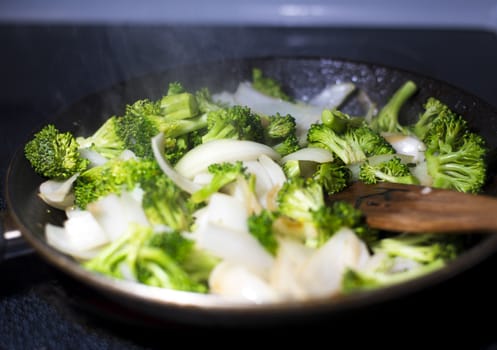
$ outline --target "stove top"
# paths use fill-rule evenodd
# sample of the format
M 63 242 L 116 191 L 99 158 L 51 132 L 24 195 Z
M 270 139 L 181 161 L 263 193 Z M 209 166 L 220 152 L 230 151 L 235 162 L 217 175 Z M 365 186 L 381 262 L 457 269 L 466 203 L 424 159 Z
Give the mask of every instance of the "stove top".
M 0 137 L 4 146 L 0 149 L 1 182 L 4 189 L 5 173 L 11 156 L 25 141 L 31 131 L 48 122 L 57 112 L 86 95 L 130 78 L 163 70 L 178 64 L 230 58 L 272 56 L 327 56 L 379 63 L 406 69 L 446 81 L 480 97 L 497 107 L 494 84 L 497 79 L 497 38 L 494 32 L 482 29 L 358 27 L 351 28 L 267 26 L 158 25 L 88 24 L 83 25 L 65 24 L 4 24 L 0 28 L 2 51 L 0 58 Z M 0 348 L 73 348 L 77 338 L 79 348 L 109 348 L 136 349 L 162 347 L 164 335 L 191 333 L 191 328 L 163 324 L 148 338 L 133 331 L 134 327 L 156 328 L 155 321 L 133 313 L 93 293 L 50 266 L 32 252 L 0 262 Z M 483 326 L 478 320 L 481 314 L 496 315 L 497 309 L 494 294 L 497 290 L 488 285 L 488 277 L 497 266 L 497 259 L 491 259 L 480 267 L 436 290 L 427 291 L 419 300 L 397 304 L 398 310 L 380 310 L 368 320 L 358 320 L 355 326 L 362 330 L 367 322 L 389 322 L 380 328 L 402 330 L 402 325 L 395 325 L 395 317 L 405 318 L 404 311 L 419 314 L 430 313 L 425 324 L 434 327 L 443 324 L 461 327 L 455 317 L 463 317 L 462 323 Z M 471 340 L 481 348 L 493 348 L 497 335 L 482 326 Z M 3 192 L 0 196 L 0 210 L 6 212 Z M 321 327 L 326 328 L 325 319 Z

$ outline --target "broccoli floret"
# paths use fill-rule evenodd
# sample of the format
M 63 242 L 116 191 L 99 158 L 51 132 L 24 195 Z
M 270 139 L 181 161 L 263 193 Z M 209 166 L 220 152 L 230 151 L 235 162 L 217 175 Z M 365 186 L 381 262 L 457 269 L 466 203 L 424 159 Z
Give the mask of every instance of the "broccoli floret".
M 444 104 L 439 100 L 430 96 L 424 105 L 424 111 L 420 114 L 418 119 L 416 123 L 411 127 L 412 131 L 419 139 L 424 140 L 426 133 L 430 130 L 432 122 L 441 115 L 452 114 L 448 106 Z
M 352 204 L 342 201 L 334 201 L 329 205 L 320 207 L 319 209 L 312 212 L 312 219 L 314 224 L 317 229 L 317 236 L 315 240 L 309 240 L 305 243 L 308 245 L 318 247 L 326 243 L 329 238 L 342 227 L 347 227 L 355 231 L 358 237 L 365 241 L 368 244 L 370 244 L 378 239 L 378 231 L 368 227 L 365 220 L 365 217 L 361 210 L 355 208 Z
M 483 140 L 479 135 L 468 133 L 463 139 L 463 143 L 459 148 L 452 151 L 439 150 L 430 148 L 425 153 L 428 173 L 433 179 L 432 186 L 438 188 L 452 189 L 461 192 L 476 193 L 480 192 L 486 180 L 486 166 L 485 159 L 486 149 L 484 145 Z
M 343 292 L 348 293 L 360 290 L 369 290 L 406 281 L 426 274 L 445 266 L 447 262 L 453 260 L 463 250 L 463 242 L 461 238 L 453 235 L 429 234 L 400 234 L 400 235 L 384 238 L 376 242 L 372 246 L 377 262 L 376 266 L 360 271 L 348 269 L 343 276 L 342 285 Z
M 424 138 L 423 140 L 427 148 L 425 153 L 428 174 L 432 177 L 432 187 L 450 189 L 465 192 L 476 193 L 480 191 L 486 180 L 486 159 L 487 147 L 482 137 L 470 131 L 467 123 L 461 116 L 456 114 L 438 100 L 431 98 L 425 105 L 426 112 L 420 117 L 423 121 L 417 129 L 423 129 Z
M 152 160 L 132 159 L 125 160 L 118 158 L 114 158 L 99 166 L 91 168 L 81 173 L 76 180 L 74 186 L 75 204 L 80 208 L 84 209 L 88 204 L 97 200 L 102 197 L 112 193 L 119 194 L 123 192 L 132 190 L 142 182 L 152 181 L 164 175 L 156 162 Z
M 197 102 L 199 110 L 202 113 L 206 113 L 217 110 L 226 108 L 229 107 L 224 104 L 219 102 L 215 102 L 212 98 L 212 96 L 209 89 L 207 88 L 202 88 L 195 93 L 195 95 Z
M 273 228 L 273 224 L 274 220 L 278 217 L 278 213 L 271 211 L 267 209 L 263 209 L 260 213 L 256 214 L 252 214 L 248 219 L 248 225 L 249 231 L 270 254 L 276 255 L 278 247 L 278 242 L 275 236 Z
M 250 108 L 242 106 L 234 106 L 229 108 L 212 111 L 207 114 L 207 133 L 201 138 L 204 143 L 212 140 L 221 139 L 228 139 L 249 140 L 262 143 L 264 140 L 264 130 L 259 116 L 251 111 Z
M 301 149 L 298 138 L 294 135 L 291 135 L 285 139 L 281 142 L 271 147 L 276 151 L 276 152 L 282 156 L 285 156 L 298 150 Z
M 334 154 L 346 164 L 350 164 L 360 162 L 373 155 L 388 154 L 394 154 L 395 150 L 382 136 L 366 126 L 362 126 L 354 128 L 348 128 L 345 133 L 339 135 L 324 124 L 312 124 L 308 132 L 307 137 L 310 147 L 320 147 L 328 150 Z
M 417 90 L 416 84 L 412 81 L 407 81 L 395 92 L 389 100 L 375 117 L 373 117 L 370 124 L 373 129 L 378 132 L 391 132 L 389 133 L 399 132 L 404 134 L 408 134 L 408 129 L 399 123 L 399 114 L 402 107 Z
M 407 258 L 422 263 L 428 263 L 440 259 L 446 261 L 454 259 L 458 255 L 461 250 L 461 243 L 459 239 L 440 234 L 402 234 L 392 237 L 384 238 L 376 242 L 372 249 L 376 253 L 381 252 L 390 256 Z
M 164 232 L 151 236 L 150 246 L 161 248 L 184 269 L 195 282 L 207 284 L 210 273 L 220 260 L 208 252 L 197 247 L 194 241 L 184 237 L 180 232 L 176 231 Z
M 349 185 L 352 178 L 352 173 L 350 169 L 345 166 L 342 162 L 338 161 L 328 162 L 319 164 L 313 176 L 314 179 L 323 186 L 324 191 L 329 195 L 339 192 L 343 190 Z
M 376 164 L 370 164 L 368 160 L 361 164 L 359 174 L 359 180 L 367 184 L 374 184 L 378 182 L 405 183 L 403 184 L 419 184 L 419 180 L 411 173 L 408 165 L 403 163 L 399 157 L 394 156 L 390 159 Z
M 79 149 L 79 145 L 72 133 L 68 132 L 60 132 L 52 123 L 44 127 L 34 135 L 34 137 L 24 146 L 24 153 L 35 172 L 42 176 L 53 179 L 66 179 L 79 172 L 83 171 L 88 167 L 89 161 L 81 156 Z
M 120 279 L 130 278 L 129 273 L 134 280 L 148 285 L 179 290 L 198 292 L 207 292 L 207 287 L 204 283 L 200 283 L 196 281 L 182 268 L 181 264 L 168 254 L 162 245 L 163 240 L 157 238 L 156 235 L 166 235 L 171 233 L 154 233 L 152 228 L 138 225 L 130 225 L 128 232 L 105 248 L 95 257 L 83 264 L 84 268 Z M 127 270 L 127 274 L 122 272 Z
M 246 170 L 241 161 L 236 162 L 232 163 L 227 162 L 219 164 L 217 163 L 209 165 L 208 170 L 213 176 L 209 184 L 206 185 L 192 194 L 191 199 L 193 203 L 200 203 L 207 200 L 213 193 L 218 192 L 221 188 L 230 183 L 234 181 L 241 176 L 245 176 L 245 170 Z
M 296 123 L 295 118 L 288 114 L 284 116 L 278 114 L 268 117 L 266 120 L 267 125 L 265 127 L 266 143 L 272 143 L 281 141 L 291 135 L 295 135 L 296 129 Z
M 192 211 L 194 207 L 189 201 L 190 195 L 186 192 L 182 190 L 168 177 L 164 175 L 156 178 L 148 178 L 140 181 L 140 186 L 144 191 L 142 202 L 143 209 L 150 223 L 154 225 L 165 225 L 175 230 L 188 230 L 193 222 Z
M 299 177 L 301 174 L 300 160 L 287 160 L 282 166 L 282 168 L 286 177 L 289 178 Z
M 310 222 L 313 220 L 313 216 L 312 212 L 317 210 L 324 206 L 324 197 L 322 187 L 318 182 L 311 178 L 305 179 L 298 177 L 288 179 L 279 191 L 277 197 L 278 208 L 280 213 L 293 219 L 299 221 L 306 221 Z
M 110 159 L 119 156 L 127 147 L 127 145 L 121 134 L 121 118 L 116 116 L 111 116 L 101 125 L 95 133 L 88 137 L 78 137 L 77 140 L 80 145 L 80 148 L 88 148 L 98 153 L 104 157 Z
M 346 294 L 354 292 L 371 290 L 392 285 L 410 280 L 427 274 L 435 271 L 445 266 L 445 262 L 441 259 L 437 259 L 427 264 L 423 264 L 417 267 L 403 271 L 397 272 L 391 272 L 382 270 L 376 271 L 359 271 L 348 268 L 344 273 L 342 279 L 342 292 Z M 387 260 L 392 260 L 391 258 L 387 258 Z
M 120 118 L 118 133 L 117 133 L 124 142 L 126 148 L 132 150 L 137 156 L 147 158 L 153 158 L 153 154 L 150 140 L 160 132 L 164 133 L 164 138 L 176 138 L 206 127 L 207 125 L 207 119 L 205 115 L 201 115 L 193 118 L 176 120 L 172 120 L 164 117 L 158 104 L 147 100 L 140 100 L 131 105 L 127 106 L 126 112 L 124 116 Z
M 284 92 L 280 83 L 275 80 L 268 77 L 264 76 L 262 70 L 258 68 L 253 68 L 252 73 L 252 86 L 257 90 L 262 93 L 270 96 L 276 98 L 287 101 L 292 101 L 292 99 Z

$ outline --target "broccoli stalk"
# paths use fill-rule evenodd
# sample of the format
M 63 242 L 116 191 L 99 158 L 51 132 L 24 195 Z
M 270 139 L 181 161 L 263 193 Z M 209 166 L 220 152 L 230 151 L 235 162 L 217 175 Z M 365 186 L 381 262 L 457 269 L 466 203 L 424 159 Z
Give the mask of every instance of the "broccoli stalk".
M 370 124 L 373 129 L 378 132 L 400 133 L 407 134 L 408 130 L 399 123 L 399 114 L 401 109 L 405 104 L 417 90 L 416 84 L 412 81 L 407 81 L 395 92 L 386 104 L 374 118 L 372 119 Z
M 365 125 L 365 122 L 363 118 L 355 117 L 353 118 L 349 115 L 338 110 L 332 110 L 326 109 L 322 111 L 321 119 L 322 123 L 331 129 L 335 132 L 339 134 L 343 133 L 350 127 L 354 128 L 359 127 Z
M 109 118 L 99 127 L 95 133 L 88 137 L 78 137 L 77 140 L 81 148 L 88 148 L 98 153 L 104 157 L 110 159 L 119 156 L 127 147 L 125 140 L 123 140 L 120 130 L 121 119 L 115 115 Z
M 24 146 L 24 153 L 35 172 L 42 176 L 53 179 L 64 180 L 79 172 L 83 171 L 88 167 L 89 161 L 81 156 L 79 149 L 79 145 L 72 133 L 68 132 L 63 133 L 56 129 L 54 125 L 50 124 L 44 127 L 34 135 L 34 137 Z
M 186 119 L 191 118 L 199 114 L 199 109 L 194 95 L 187 92 L 169 95 L 163 96 L 161 100 L 159 105 L 163 115 L 168 120 L 175 120 Z

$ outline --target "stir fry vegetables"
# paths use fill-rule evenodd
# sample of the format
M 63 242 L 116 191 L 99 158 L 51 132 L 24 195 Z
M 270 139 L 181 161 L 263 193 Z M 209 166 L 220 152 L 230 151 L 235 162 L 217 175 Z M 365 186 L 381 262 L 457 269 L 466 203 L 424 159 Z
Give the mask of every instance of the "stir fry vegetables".
M 367 183 L 388 182 L 415 184 L 475 193 L 481 191 L 486 179 L 486 146 L 483 139 L 469 129 L 467 122 L 441 101 L 432 97 L 426 101 L 417 121 L 402 125 L 402 110 L 419 88 L 413 81 L 406 81 L 376 113 L 352 117 L 340 108 L 348 96 L 360 89 L 351 83 L 329 85 L 305 103 L 287 94 L 280 84 L 255 67 L 251 80 L 241 82 L 235 92 L 223 91 L 213 95 L 207 86 L 197 91 L 188 91 L 178 82 L 171 82 L 164 96 L 156 101 L 145 99 L 129 104 L 122 116 L 111 116 L 91 135 L 74 135 L 51 124 L 42 127 L 25 146 L 25 155 L 36 172 L 47 179 L 40 187 L 40 197 L 51 206 L 65 210 L 67 218 L 62 227 L 46 223 L 45 233 L 49 244 L 79 261 L 84 268 L 111 277 L 162 288 L 235 297 L 248 302 L 262 303 L 335 296 L 380 288 L 412 279 L 443 267 L 462 252 L 461 236 L 383 232 L 368 227 L 362 212 L 347 203 L 329 199 L 355 181 Z

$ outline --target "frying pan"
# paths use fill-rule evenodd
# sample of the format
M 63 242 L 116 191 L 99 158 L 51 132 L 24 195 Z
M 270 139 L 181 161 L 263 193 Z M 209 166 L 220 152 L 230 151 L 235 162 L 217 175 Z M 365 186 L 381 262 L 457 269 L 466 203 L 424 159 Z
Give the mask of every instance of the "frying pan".
M 497 235 L 475 235 L 472 247 L 448 266 L 436 272 L 402 284 L 365 293 L 360 293 L 337 299 L 322 298 L 310 301 L 263 305 L 249 305 L 214 296 L 160 289 L 112 279 L 84 270 L 76 261 L 49 246 L 44 237 L 44 226 L 47 222 L 60 226 L 66 218 L 63 212 L 49 207 L 40 200 L 37 194 L 39 185 L 44 179 L 35 175 L 20 148 L 12 159 L 6 178 L 6 194 L 8 206 L 13 219 L 25 239 L 41 257 L 72 278 L 118 304 L 159 320 L 184 324 L 219 326 L 279 324 L 297 319 L 301 322 L 342 315 L 368 307 L 373 307 L 431 287 L 443 283 L 475 266 L 491 256 L 497 249 Z M 252 68 L 259 67 L 269 76 L 279 80 L 291 95 L 302 99 L 314 95 L 328 83 L 345 82 L 351 81 L 367 93 L 372 100 L 381 105 L 408 79 L 412 80 L 419 86 L 419 92 L 404 106 L 402 123 L 414 121 L 428 97 L 432 96 L 441 100 L 467 119 L 472 128 L 486 139 L 492 154 L 497 145 L 497 111 L 482 100 L 446 83 L 411 72 L 375 64 L 324 57 L 268 57 L 210 62 L 180 67 L 128 81 L 84 98 L 57 116 L 54 122 L 59 129 L 72 131 L 77 135 L 91 135 L 110 115 L 122 115 L 126 104 L 142 98 L 156 99 L 165 94 L 169 82 L 179 81 L 189 90 L 208 86 L 212 92 L 227 90 L 233 91 L 240 81 L 250 79 Z M 362 108 L 359 98 L 352 96 L 344 107 L 348 112 L 358 112 Z M 492 173 L 487 187 L 489 193 L 494 194 Z

